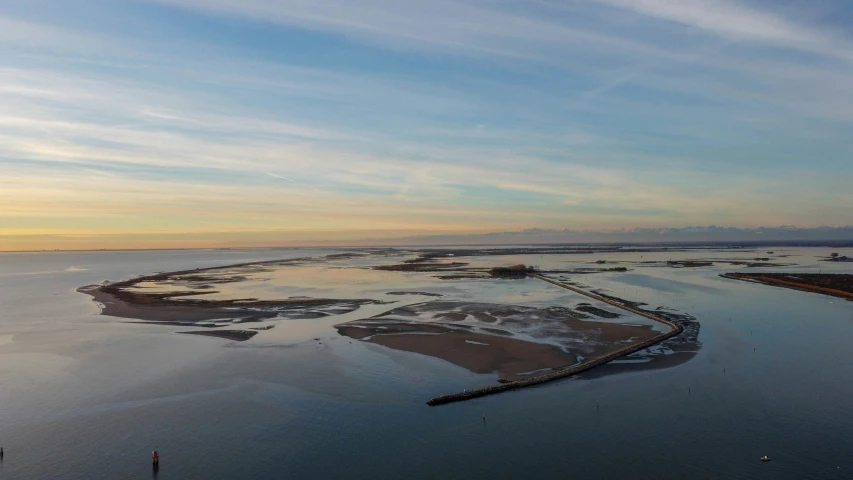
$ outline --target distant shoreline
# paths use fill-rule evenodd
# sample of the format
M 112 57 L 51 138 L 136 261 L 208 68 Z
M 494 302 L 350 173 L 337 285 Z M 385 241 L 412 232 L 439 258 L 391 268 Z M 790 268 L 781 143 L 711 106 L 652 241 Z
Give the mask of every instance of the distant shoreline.
M 66 253 L 99 252 L 194 251 L 234 251 L 257 250 L 296 250 L 319 249 L 323 250 L 344 249 L 360 249 L 383 248 L 406 250 L 410 249 L 419 250 L 459 247 L 464 248 L 497 248 L 513 246 L 522 246 L 532 248 L 559 247 L 584 248 L 621 248 L 626 247 L 649 248 L 672 248 L 695 249 L 726 248 L 734 249 L 772 247 L 824 248 L 853 248 L 853 238 L 848 239 L 784 240 L 740 241 L 728 240 L 648 240 L 622 241 L 583 241 L 553 242 L 507 241 L 495 243 L 467 242 L 406 243 L 378 240 L 374 243 L 328 243 L 304 244 L 288 246 L 272 245 L 225 247 L 166 247 L 130 248 L 55 249 L 0 250 L 0 254 L 13 253 Z
M 853 301 L 853 274 L 824 274 L 802 273 L 742 273 L 734 272 L 721 274 L 720 277 L 731 279 L 797 290 L 843 298 L 849 301 Z

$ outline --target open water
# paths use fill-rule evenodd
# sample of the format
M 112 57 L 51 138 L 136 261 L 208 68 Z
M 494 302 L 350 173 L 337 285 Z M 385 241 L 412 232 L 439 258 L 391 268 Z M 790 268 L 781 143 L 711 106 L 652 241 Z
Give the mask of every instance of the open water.
M 701 349 L 694 359 L 673 368 L 583 377 L 442 407 L 426 407 L 427 398 L 494 381 L 438 359 L 392 350 L 339 336 L 328 321 L 279 321 L 269 337 L 242 343 L 175 333 L 180 327 L 135 324 L 101 315 L 90 297 L 74 292 L 79 286 L 156 272 L 333 253 L 325 250 L 269 250 L 0 253 L 0 443 L 5 450 L 0 479 L 111 479 L 452 478 L 853 479 L 853 301 L 719 278 L 720 272 L 749 270 L 724 265 L 702 268 L 647 267 L 571 278 L 623 298 L 671 307 L 695 316 L 701 324 Z M 828 264 L 817 260 L 827 249 L 774 249 L 798 265 L 775 270 L 853 272 L 853 264 Z M 638 253 L 537 259 L 544 264 L 588 265 L 592 260 L 637 261 Z M 754 253 L 690 252 L 645 255 L 643 259 L 765 256 Z M 152 473 L 149 453 L 155 448 L 161 453 L 161 469 Z M 495 262 L 495 256 L 465 261 Z M 772 456 L 772 463 L 759 462 L 761 455 Z M 378 312 L 364 310 L 353 318 Z

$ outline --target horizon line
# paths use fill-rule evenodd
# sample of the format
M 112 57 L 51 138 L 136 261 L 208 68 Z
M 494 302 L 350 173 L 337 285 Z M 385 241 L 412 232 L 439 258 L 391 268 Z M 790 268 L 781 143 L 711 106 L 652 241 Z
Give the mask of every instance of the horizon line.
M 782 240 L 750 241 L 720 240 L 654 241 L 592 242 L 494 243 L 425 244 L 409 245 L 400 244 L 374 245 L 361 245 L 351 244 L 329 245 L 262 246 L 220 247 L 192 247 L 124 248 L 68 249 L 0 250 L 0 254 L 15 253 L 63 253 L 86 252 L 133 252 L 156 251 L 191 251 L 258 250 L 280 250 L 313 249 L 329 250 L 334 249 L 371 249 L 375 248 L 412 249 L 462 247 L 486 247 L 495 249 L 513 246 L 537 247 L 584 246 L 615 246 L 626 247 L 635 246 L 667 248 L 672 247 L 692 247 L 697 248 L 717 246 L 727 246 L 732 248 L 769 246 L 794 247 L 853 247 L 853 238 L 847 239 Z

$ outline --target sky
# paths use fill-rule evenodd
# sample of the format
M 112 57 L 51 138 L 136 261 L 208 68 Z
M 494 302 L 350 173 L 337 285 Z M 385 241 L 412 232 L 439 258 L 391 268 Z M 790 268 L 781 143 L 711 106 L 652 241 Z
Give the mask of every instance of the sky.
M 0 250 L 71 248 L 138 248 L 323 244 L 416 235 L 478 233 L 536 228 L 605 230 L 632 227 L 719 225 L 735 227 L 853 225 L 853 1 L 837 0 L 349 0 L 0 0 Z

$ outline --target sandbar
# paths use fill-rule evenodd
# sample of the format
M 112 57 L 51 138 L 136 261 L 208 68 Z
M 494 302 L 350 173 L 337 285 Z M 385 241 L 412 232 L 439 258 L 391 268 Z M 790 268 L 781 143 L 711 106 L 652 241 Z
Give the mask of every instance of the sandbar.
M 252 330 L 208 330 L 206 331 L 193 331 L 177 332 L 184 334 L 207 336 L 215 337 L 235 341 L 245 341 L 250 339 L 259 332 Z
M 853 300 L 853 274 L 825 274 L 803 273 L 743 273 L 733 272 L 720 275 L 725 278 L 755 282 L 768 285 L 823 294 Z
M 629 325 L 589 320 L 589 316 L 567 307 L 557 306 L 546 307 L 446 301 L 433 301 L 397 308 L 377 316 L 336 325 L 339 334 L 392 348 L 436 357 L 480 374 L 495 373 L 503 381 L 513 381 L 543 374 L 551 370 L 577 364 L 582 358 L 597 357 L 631 344 L 644 342 L 659 335 L 650 325 Z M 595 309 L 600 313 L 619 316 L 602 309 Z

